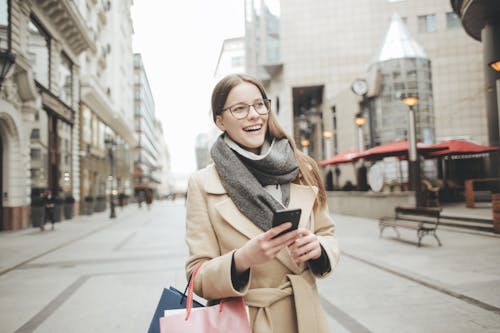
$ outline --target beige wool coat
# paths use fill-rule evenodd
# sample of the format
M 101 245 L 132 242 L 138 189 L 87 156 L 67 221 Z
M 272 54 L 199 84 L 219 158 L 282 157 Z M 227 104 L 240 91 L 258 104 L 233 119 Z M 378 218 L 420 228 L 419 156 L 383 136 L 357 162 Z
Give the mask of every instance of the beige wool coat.
M 191 175 L 188 187 L 186 228 L 186 240 L 190 254 L 186 264 L 186 272 L 188 276 L 199 262 L 204 262 L 195 280 L 194 289 L 196 294 L 208 300 L 232 297 L 243 297 L 249 308 L 251 328 L 254 333 L 315 333 L 330 332 L 324 313 L 320 305 L 315 280 L 327 276 L 334 269 L 339 258 L 339 250 L 335 234 L 335 226 L 326 207 L 314 213 L 313 208 L 317 190 L 306 185 L 291 184 L 289 209 L 302 208 L 302 213 L 299 226 L 310 229 L 317 235 L 331 266 L 331 270 L 321 276 L 313 272 L 307 263 L 297 265 L 286 248 L 279 252 L 276 258 L 266 263 L 254 266 L 250 270 L 249 283 L 240 290 L 234 290 L 231 279 L 231 266 L 233 252 L 242 246 L 250 239 L 264 232 L 240 212 L 226 192 L 213 164 Z

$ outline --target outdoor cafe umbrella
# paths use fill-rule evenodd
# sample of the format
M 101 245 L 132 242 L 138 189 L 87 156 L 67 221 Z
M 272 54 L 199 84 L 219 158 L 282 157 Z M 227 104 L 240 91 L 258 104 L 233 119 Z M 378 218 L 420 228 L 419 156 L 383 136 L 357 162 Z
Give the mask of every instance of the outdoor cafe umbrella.
M 433 145 L 433 147 L 440 148 L 445 148 L 437 151 L 431 151 L 424 154 L 425 158 L 442 157 L 450 157 L 451 159 L 462 158 L 473 158 L 482 157 L 487 153 L 495 151 L 499 149 L 499 147 L 492 146 L 480 145 L 464 140 L 446 140 Z
M 361 158 L 369 160 L 378 160 L 382 159 L 386 157 L 395 157 L 406 158 L 408 154 L 409 145 L 407 140 L 402 141 L 391 142 L 380 145 L 369 149 L 360 154 L 358 158 Z M 417 143 L 417 149 L 419 153 L 424 153 L 446 149 L 446 147 L 435 147 L 434 145 L 430 144 Z
M 357 150 L 353 149 L 338 154 L 328 159 L 319 162 L 318 164 L 321 166 L 331 165 L 338 164 L 347 163 L 356 161 L 359 157 L 359 153 Z
M 436 158 L 441 162 L 439 162 L 442 169 L 442 179 L 446 186 L 452 188 L 456 188 L 455 182 L 448 183 L 448 176 L 449 160 L 474 159 L 481 158 L 494 151 L 498 150 L 500 148 L 493 146 L 479 145 L 466 140 L 447 140 L 435 144 L 434 147 L 446 148 L 438 151 L 429 152 L 423 155 L 426 158 Z

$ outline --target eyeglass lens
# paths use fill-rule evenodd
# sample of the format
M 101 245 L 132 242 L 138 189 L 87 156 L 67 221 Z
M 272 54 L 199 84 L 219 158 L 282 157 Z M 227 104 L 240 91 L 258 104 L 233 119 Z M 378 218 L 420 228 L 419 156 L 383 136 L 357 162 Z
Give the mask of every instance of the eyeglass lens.
M 241 103 L 233 106 L 229 108 L 230 112 L 232 113 L 234 117 L 238 119 L 242 119 L 247 117 L 250 111 L 250 107 L 253 107 L 258 114 L 263 115 L 267 114 L 269 110 L 269 101 L 265 100 L 258 100 L 251 104 Z

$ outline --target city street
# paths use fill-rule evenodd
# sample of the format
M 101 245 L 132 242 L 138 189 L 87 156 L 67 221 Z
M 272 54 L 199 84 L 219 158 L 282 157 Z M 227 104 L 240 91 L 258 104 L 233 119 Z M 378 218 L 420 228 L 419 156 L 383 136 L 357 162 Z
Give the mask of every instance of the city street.
M 183 200 L 154 202 L 150 210 L 132 205 L 117 210 L 117 219 L 109 220 L 109 211 L 88 216 L 79 216 L 70 221 L 56 224 L 56 231 L 33 229 L 0 233 L 0 332 L 145 332 L 163 287 L 173 285 L 179 288 L 185 287 L 184 266 L 187 250 L 184 240 L 184 226 L 185 206 Z M 482 235 L 446 230 L 437 230 L 443 246 L 439 248 L 432 237 L 424 237 L 422 248 L 416 248 L 416 232 L 401 230 L 401 240 L 395 239 L 393 230 L 386 230 L 383 238 L 379 238 L 376 220 L 334 214 L 337 225 L 337 232 L 343 255 L 334 274 L 318 283 L 323 305 L 329 319 L 332 332 L 499 332 L 500 326 L 500 237 L 493 235 Z

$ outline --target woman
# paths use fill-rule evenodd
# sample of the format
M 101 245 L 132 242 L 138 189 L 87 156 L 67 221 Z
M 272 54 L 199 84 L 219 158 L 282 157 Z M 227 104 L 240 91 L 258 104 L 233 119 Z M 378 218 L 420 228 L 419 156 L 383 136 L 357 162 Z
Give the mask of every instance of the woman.
M 252 331 L 256 333 L 277 332 L 329 332 L 324 314 L 319 303 L 315 280 L 325 276 L 332 271 L 338 261 L 339 251 L 334 232 L 334 224 L 329 215 L 326 203 L 326 194 L 315 162 L 296 148 L 294 141 L 280 126 L 270 108 L 270 102 L 262 85 L 255 79 L 246 75 L 229 75 L 221 80 L 214 89 L 212 96 L 212 114 L 217 127 L 224 132 L 217 140 L 210 151 L 214 164 L 195 173 L 189 180 L 187 205 L 186 238 L 190 255 L 185 265 L 188 276 L 198 264 L 203 263 L 194 283 L 194 292 L 204 298 L 210 300 L 233 297 L 243 297 L 249 308 Z M 301 208 L 302 212 L 298 229 L 274 238 L 278 234 L 292 226 L 289 222 L 273 228 L 271 222 L 274 212 L 283 209 Z

